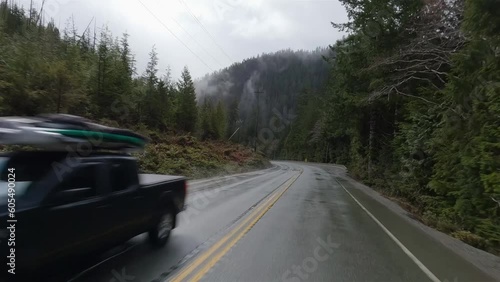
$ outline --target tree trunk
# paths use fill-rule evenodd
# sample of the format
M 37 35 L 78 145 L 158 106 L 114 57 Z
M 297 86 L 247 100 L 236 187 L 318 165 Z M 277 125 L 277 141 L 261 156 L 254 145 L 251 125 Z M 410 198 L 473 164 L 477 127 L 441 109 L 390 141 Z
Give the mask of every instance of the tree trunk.
M 370 125 L 369 134 L 369 138 L 368 159 L 368 178 L 370 182 L 372 179 L 372 164 L 373 152 L 375 129 L 376 124 L 374 111 L 373 109 L 373 105 L 370 105 L 370 118 L 369 127 Z
M 29 18 L 28 27 L 32 26 L 31 25 L 32 19 L 33 12 L 32 14 L 33 4 L 33 0 L 31 0 L 30 3 Z
M 394 128 L 393 134 L 393 138 L 395 138 L 397 133 L 397 129 L 398 113 L 398 105 L 396 102 L 395 106 L 394 115 L 394 120 L 393 124 Z
M 62 91 L 62 81 L 61 77 L 59 77 L 58 90 L 58 96 L 57 107 L 57 111 L 55 111 L 59 114 L 61 110 Z
M 329 154 L 329 144 L 327 141 L 325 153 L 325 157 L 324 161 L 325 163 L 329 163 L 329 156 L 328 158 Z

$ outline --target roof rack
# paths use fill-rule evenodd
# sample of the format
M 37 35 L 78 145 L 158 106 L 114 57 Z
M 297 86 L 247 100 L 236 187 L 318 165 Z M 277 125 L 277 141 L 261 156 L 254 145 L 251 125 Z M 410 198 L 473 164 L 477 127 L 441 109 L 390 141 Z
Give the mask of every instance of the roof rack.
M 52 150 L 66 150 L 70 149 L 81 150 L 108 150 L 125 152 L 142 151 L 149 140 L 145 137 L 132 131 L 124 129 L 110 127 L 91 122 L 91 121 L 82 117 L 62 114 L 52 114 L 33 117 L 0 117 L 0 145 L 28 145 L 40 148 Z

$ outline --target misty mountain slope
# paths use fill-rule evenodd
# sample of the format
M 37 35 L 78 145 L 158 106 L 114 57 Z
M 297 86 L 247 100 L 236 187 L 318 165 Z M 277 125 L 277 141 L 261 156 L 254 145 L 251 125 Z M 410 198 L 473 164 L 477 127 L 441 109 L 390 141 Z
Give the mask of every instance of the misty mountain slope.
M 232 140 L 254 146 L 256 131 L 262 135 L 267 132 L 267 136 L 262 136 L 258 139 L 275 138 L 285 132 L 275 129 L 281 125 L 270 125 L 275 121 L 274 116 L 282 121 L 288 117 L 293 117 L 293 113 L 297 110 L 297 105 L 299 94 L 305 92 L 318 92 L 325 86 L 329 71 L 329 66 L 322 56 L 328 56 L 329 48 L 319 48 L 313 51 L 301 51 L 284 50 L 269 54 L 264 54 L 248 59 L 195 81 L 197 95 L 200 105 L 208 98 L 213 102 L 222 100 L 228 109 L 228 134 L 232 134 L 236 129 L 241 128 Z M 274 129 L 270 138 L 269 128 Z

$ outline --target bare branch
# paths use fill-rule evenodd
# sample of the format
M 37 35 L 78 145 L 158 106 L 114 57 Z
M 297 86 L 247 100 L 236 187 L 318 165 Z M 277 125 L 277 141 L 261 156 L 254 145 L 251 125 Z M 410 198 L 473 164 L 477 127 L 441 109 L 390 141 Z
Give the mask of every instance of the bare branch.
M 499 205 L 500 208 L 500 200 L 496 200 L 496 199 L 492 197 L 490 198 Z
M 403 90 L 416 81 L 420 81 L 440 91 L 445 86 L 451 75 L 448 71 L 452 64 L 452 56 L 460 50 L 468 42 L 460 27 L 463 20 L 464 0 L 435 0 L 427 2 L 419 15 L 415 17 L 413 23 L 404 32 L 402 38 L 411 38 L 396 52 L 391 56 L 377 59 L 363 71 L 371 71 L 381 69 L 381 72 L 386 74 L 383 79 L 384 83 L 370 95 L 370 99 L 394 93 L 415 98 L 418 96 L 405 94 Z M 433 103 L 423 98 L 426 103 Z

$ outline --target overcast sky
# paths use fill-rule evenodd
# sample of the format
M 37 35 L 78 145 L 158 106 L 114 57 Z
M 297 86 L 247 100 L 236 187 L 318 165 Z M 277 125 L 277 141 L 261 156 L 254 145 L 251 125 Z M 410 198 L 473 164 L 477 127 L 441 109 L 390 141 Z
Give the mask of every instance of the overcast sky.
M 343 36 L 331 26 L 330 22 L 345 22 L 347 18 L 345 10 L 337 0 L 150 0 L 45 0 L 44 12 L 45 18 L 54 18 L 56 24 L 63 30 L 68 20 L 72 16 L 79 31 L 83 31 L 94 17 L 98 28 L 107 25 L 115 37 L 127 32 L 130 36 L 130 44 L 137 61 L 137 70 L 139 74 L 143 73 L 151 47 L 155 44 L 159 55 L 159 68 L 162 74 L 169 65 L 172 70 L 172 77 L 178 78 L 183 67 L 187 65 L 195 79 L 196 78 L 256 55 L 288 48 L 308 50 L 327 46 Z M 29 7 L 30 0 L 13 0 L 25 7 Z M 33 0 L 35 7 L 40 8 L 42 0 Z

